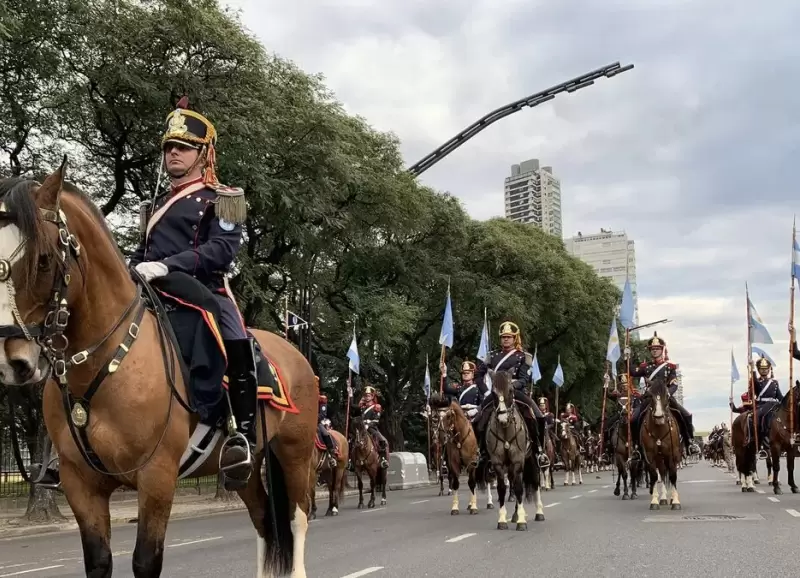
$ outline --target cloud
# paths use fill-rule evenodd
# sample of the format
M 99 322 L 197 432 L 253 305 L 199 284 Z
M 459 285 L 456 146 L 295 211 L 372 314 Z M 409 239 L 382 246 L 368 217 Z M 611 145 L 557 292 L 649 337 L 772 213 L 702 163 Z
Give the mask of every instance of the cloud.
M 402 140 L 402 150 L 409 166 L 492 109 L 613 61 L 636 64 L 634 70 L 503 119 L 468 142 L 421 177 L 425 183 L 458 196 L 473 217 L 483 219 L 503 213 L 503 181 L 514 162 L 538 157 L 561 178 L 565 234 L 597 231 L 601 227 L 624 230 L 636 241 L 641 320 L 672 318 L 675 322 L 662 328 L 672 355 L 682 365 L 686 395 L 702 429 L 727 418 L 730 347 L 744 364 L 744 283 L 748 280 L 755 304 L 776 339 L 785 338 L 788 307 L 789 238 L 797 188 L 794 167 L 800 152 L 800 117 L 796 110 L 797 74 L 800 42 L 793 29 L 800 16 L 800 3 L 778 0 L 759 10 L 743 0 L 656 0 L 564 1 L 414 0 L 394 4 L 375 0 L 299 0 L 291 4 L 274 0 L 229 0 L 227 4 L 242 9 L 243 22 L 273 51 L 291 59 L 310 72 L 321 72 L 349 111 L 362 116 L 379 129 L 394 131 Z M 785 342 L 766 347 L 781 366 L 777 376 L 786 379 Z

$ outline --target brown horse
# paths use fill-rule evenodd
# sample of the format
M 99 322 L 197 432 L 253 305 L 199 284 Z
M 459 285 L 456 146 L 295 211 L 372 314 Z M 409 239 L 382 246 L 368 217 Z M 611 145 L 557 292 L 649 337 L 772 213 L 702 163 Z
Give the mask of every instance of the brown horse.
M 598 440 L 593 433 L 590 432 L 586 437 L 586 440 L 584 444 L 584 462 L 588 473 L 596 472 L 599 471 L 598 448 Z
M 486 444 L 490 459 L 490 465 L 496 475 L 499 507 L 499 516 L 497 528 L 503 530 L 508 528 L 507 512 L 505 507 L 506 491 L 506 474 L 516 499 L 516 505 L 512 523 L 516 522 L 518 531 L 527 530 L 527 518 L 523 502 L 536 504 L 535 521 L 544 521 L 543 505 L 541 501 L 539 465 L 533 453 L 527 427 L 514 400 L 510 373 L 489 371 L 497 399 L 497 407 L 492 411 L 486 431 Z M 482 489 L 486 488 L 488 478 L 487 471 L 488 467 L 482 467 L 479 472 L 478 483 Z
M 437 408 L 432 412 L 431 419 L 431 426 L 434 432 L 433 449 L 434 458 L 439 484 L 439 496 L 444 496 L 444 480 L 449 477 L 447 464 L 444 458 L 444 450 L 447 440 L 447 433 L 442 424 L 442 418 L 447 408 Z M 452 487 L 448 485 L 447 495 L 451 495 L 452 491 Z
M 309 485 L 311 501 L 311 510 L 309 514 L 309 519 L 316 519 L 316 487 L 318 478 L 325 482 L 328 488 L 329 496 L 329 505 L 325 516 L 338 516 L 340 502 L 342 498 L 346 484 L 346 469 L 349 457 L 349 450 L 346 438 L 336 430 L 330 429 L 329 431 L 335 442 L 337 449 L 337 454 L 333 457 L 336 461 L 336 467 L 332 468 L 328 460 L 328 453 L 326 449 L 321 449 L 315 441 L 312 464 L 317 464 L 316 469 L 312 469 Z
M 612 427 L 610 438 L 613 451 L 614 464 L 617 470 L 617 478 L 614 495 L 620 497 L 620 480 L 624 484 L 622 500 L 633 500 L 638 498 L 637 490 L 643 467 L 641 458 L 636 451 L 632 452 L 629 459 L 628 432 L 628 421 L 627 398 L 623 396 L 620 400 L 620 414 L 619 421 Z
M 658 375 L 648 384 L 649 392 L 652 398 L 651 404 L 645 411 L 640 434 L 644 457 L 649 471 L 649 488 L 651 495 L 650 510 L 657 510 L 671 502 L 671 510 L 681 510 L 680 498 L 677 489 L 677 470 L 682 458 L 682 448 L 679 435 L 679 426 L 668 405 L 670 395 L 664 378 Z M 660 486 L 660 491 L 653 491 L 657 481 Z
M 387 504 L 386 493 L 387 471 L 380 467 L 379 457 L 376 444 L 361 417 L 357 417 L 352 420 L 353 429 L 351 454 L 359 492 L 358 510 L 364 507 L 362 474 L 366 474 L 370 481 L 370 499 L 367 506 L 370 510 L 375 507 L 375 494 L 378 487 L 381 492 L 381 507 Z
M 576 484 L 576 471 L 578 478 L 578 483 L 582 485 L 582 477 L 581 468 L 582 456 L 580 450 L 580 446 L 577 435 L 572 429 L 568 421 L 562 420 L 559 425 L 559 436 L 561 440 L 561 456 L 564 467 L 565 475 L 564 486 L 570 485 L 570 473 L 572 476 L 571 486 Z
M 451 515 L 459 515 L 458 491 L 460 486 L 460 474 L 466 470 L 470 495 L 468 507 L 469 514 L 478 514 L 476 491 L 476 472 L 478 453 L 478 443 L 471 424 L 459 404 L 455 401 L 451 401 L 448 407 L 446 400 L 433 395 L 430 402 L 432 407 L 441 407 L 445 408 L 440 421 L 441 427 L 447 434 L 447 439 L 443 453 L 447 466 L 449 486 L 452 490 L 453 498 L 451 510 Z
M 797 409 L 800 405 L 800 388 L 796 384 L 791 392 L 794 400 L 794 408 L 789 406 L 790 396 L 787 394 L 774 410 L 769 428 L 769 440 L 771 464 L 768 463 L 768 482 L 769 480 L 769 466 L 772 465 L 772 480 L 773 490 L 776 495 L 782 495 L 779 479 L 781 453 L 786 452 L 788 482 L 792 493 L 798 493 L 798 488 L 794 480 L 794 459 L 797 454 L 797 448 L 793 445 L 789 429 L 790 411 L 794 412 L 793 418 L 795 433 L 800 425 L 800 413 Z
M 739 483 L 744 493 L 750 492 L 751 493 L 755 492 L 754 481 L 753 477 L 756 471 L 757 463 L 757 453 L 755 445 L 755 441 L 752 429 L 752 423 L 751 412 L 740 413 L 734 420 L 731 429 L 732 444 L 735 456 L 736 468 L 739 475 Z
M 199 421 L 187 404 L 187 387 L 176 367 L 176 353 L 160 320 L 145 305 L 141 286 L 136 285 L 99 209 L 83 194 L 64 183 L 65 162 L 40 185 L 34 181 L 8 180 L 0 182 L 0 283 L 6 286 L 0 292 L 0 383 L 9 387 L 41 382 L 51 375 L 45 386 L 43 404 L 46 428 L 60 456 L 61 485 L 79 526 L 87 575 L 98 578 L 112 576 L 109 497 L 117 487 L 136 488 L 139 502 L 137 539 L 131 562 L 136 578 L 162 575 L 164 541 L 182 456 Z M 309 506 L 308 481 L 316 426 L 317 388 L 314 373 L 305 358 L 287 341 L 269 332 L 252 332 L 277 366 L 298 413 L 279 412 L 260 404 L 255 472 L 266 466 L 266 480 L 254 474 L 240 492 L 257 533 L 257 575 L 305 577 L 304 554 Z M 194 477 L 218 472 L 219 441 L 211 456 L 193 472 Z
M 555 468 L 556 454 L 556 447 L 554 434 L 550 425 L 547 425 L 545 431 L 545 437 L 543 449 L 544 454 L 549 462 L 547 466 L 541 469 L 544 489 L 547 491 L 554 489 L 554 482 L 553 473 Z

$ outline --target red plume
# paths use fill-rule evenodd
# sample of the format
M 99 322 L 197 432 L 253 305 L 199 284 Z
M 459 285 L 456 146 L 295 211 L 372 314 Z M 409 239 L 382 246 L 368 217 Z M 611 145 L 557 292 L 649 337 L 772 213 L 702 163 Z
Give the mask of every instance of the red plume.
M 188 109 L 189 105 L 189 101 L 188 96 L 184 95 L 180 99 L 177 104 L 176 107 L 182 109 Z

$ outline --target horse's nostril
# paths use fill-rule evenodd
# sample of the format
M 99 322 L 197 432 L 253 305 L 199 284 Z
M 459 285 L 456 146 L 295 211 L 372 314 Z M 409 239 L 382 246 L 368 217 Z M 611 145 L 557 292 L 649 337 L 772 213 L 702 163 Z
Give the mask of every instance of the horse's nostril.
M 35 370 L 33 366 L 26 361 L 21 359 L 12 359 L 8 363 L 22 382 L 27 381 L 32 378 Z

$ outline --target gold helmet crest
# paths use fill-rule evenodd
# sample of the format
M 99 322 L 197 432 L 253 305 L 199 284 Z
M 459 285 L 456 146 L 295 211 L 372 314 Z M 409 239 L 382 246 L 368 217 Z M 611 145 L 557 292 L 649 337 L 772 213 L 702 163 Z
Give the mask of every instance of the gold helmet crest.
M 377 392 L 375 388 L 371 386 L 368 385 L 363 388 L 363 394 L 371 394 L 375 395 Z
M 666 348 L 666 342 L 656 334 L 658 333 L 654 331 L 654 335 L 648 342 L 647 346 L 650 350 L 650 348 Z
M 462 373 L 467 372 L 472 372 L 474 373 L 476 369 L 476 365 L 474 362 L 468 361 L 464 361 L 461 366 L 461 371 Z
M 765 356 L 761 355 L 761 357 L 757 360 L 755 364 L 757 369 L 771 369 L 771 364 L 767 358 Z
M 499 334 L 501 337 L 506 336 L 518 336 L 520 332 L 519 327 L 515 323 L 508 321 L 501 323 Z

